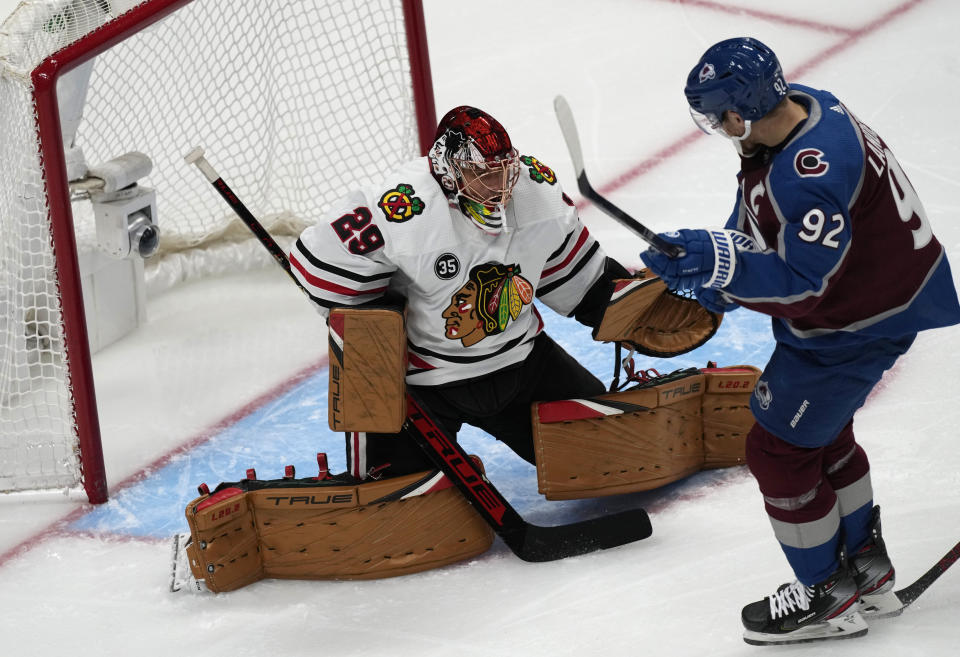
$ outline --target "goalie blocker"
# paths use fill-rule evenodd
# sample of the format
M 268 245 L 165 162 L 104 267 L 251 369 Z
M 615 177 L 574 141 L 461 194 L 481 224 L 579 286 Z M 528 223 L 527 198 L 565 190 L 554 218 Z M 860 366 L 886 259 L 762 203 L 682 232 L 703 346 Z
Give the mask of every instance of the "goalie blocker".
M 721 368 L 688 369 L 651 379 L 631 389 L 587 399 L 573 399 L 535 404 L 532 410 L 539 491 L 551 500 L 593 497 L 653 489 L 685 477 L 702 469 L 726 467 L 745 463 L 745 438 L 755 420 L 749 408 L 749 400 L 761 371 L 751 365 Z
M 354 431 L 389 433 L 399 432 L 406 418 L 405 374 L 406 370 L 406 338 L 402 311 L 394 308 L 355 308 L 339 307 L 331 310 L 328 321 L 329 333 L 329 376 L 328 417 L 330 430 L 347 432 Z

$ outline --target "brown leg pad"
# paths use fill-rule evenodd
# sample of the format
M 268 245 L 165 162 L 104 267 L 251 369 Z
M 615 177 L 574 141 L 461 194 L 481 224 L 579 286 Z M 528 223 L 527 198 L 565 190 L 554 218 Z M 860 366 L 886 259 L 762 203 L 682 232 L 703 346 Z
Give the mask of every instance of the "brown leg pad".
M 704 469 L 719 468 L 745 464 L 745 444 L 746 436 L 755 421 L 749 406 L 751 396 L 761 371 L 753 366 L 742 365 L 732 367 L 705 371 L 707 378 L 707 388 L 703 401 Z
M 584 400 L 567 400 L 534 404 L 532 413 L 539 491 L 549 499 L 559 500 L 601 496 L 653 489 L 683 478 L 702 469 L 744 464 L 745 437 L 754 421 L 749 408 L 749 398 L 761 371 L 751 365 L 680 372 L 663 378 L 666 382 Z
M 308 579 L 368 579 L 408 574 L 467 559 L 485 552 L 493 542 L 493 531 L 446 478 L 436 472 L 424 472 L 391 479 L 351 484 L 318 481 L 317 485 L 268 485 L 274 482 L 259 482 L 255 490 L 242 491 L 243 481 L 192 501 L 185 509 L 193 541 L 187 549 L 193 575 L 214 592 L 231 591 L 263 578 Z M 429 492 L 412 494 L 427 488 Z
M 703 462 L 703 443 L 701 429 L 701 400 L 705 379 L 702 374 L 696 374 L 649 388 L 600 396 L 587 401 L 596 403 L 595 408 L 604 408 L 604 402 L 614 402 L 610 409 L 627 409 L 620 413 L 605 414 L 608 410 L 599 410 L 594 416 L 569 420 L 549 421 L 548 407 L 581 400 L 535 404 L 533 410 L 538 480 L 538 490 L 549 499 L 559 500 L 601 496 L 652 489 L 699 471 Z
M 254 502 L 265 572 L 269 577 L 292 579 L 371 579 L 414 573 L 470 558 L 486 551 L 492 543 L 492 530 L 456 489 L 451 487 L 431 494 L 353 508 L 322 510 L 304 510 Z

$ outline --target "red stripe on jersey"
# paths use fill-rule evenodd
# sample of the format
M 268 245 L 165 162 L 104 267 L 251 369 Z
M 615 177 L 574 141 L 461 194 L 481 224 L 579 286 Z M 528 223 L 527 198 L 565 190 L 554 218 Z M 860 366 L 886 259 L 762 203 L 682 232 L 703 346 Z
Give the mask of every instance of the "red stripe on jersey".
M 574 247 L 563 261 L 559 264 L 543 271 L 541 275 L 541 280 L 556 272 L 565 268 L 582 248 L 589 237 L 589 231 L 584 226 L 578 240 Z
M 387 290 L 388 286 L 365 290 L 360 291 L 332 283 L 313 274 L 309 273 L 301 263 L 291 254 L 289 258 L 290 263 L 302 274 L 307 283 L 313 287 L 343 295 L 350 296 L 359 296 L 376 294 Z

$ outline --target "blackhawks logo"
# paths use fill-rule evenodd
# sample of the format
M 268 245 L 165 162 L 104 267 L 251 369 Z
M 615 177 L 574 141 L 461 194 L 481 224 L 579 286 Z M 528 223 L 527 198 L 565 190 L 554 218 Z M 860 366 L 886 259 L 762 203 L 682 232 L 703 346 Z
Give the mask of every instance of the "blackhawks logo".
M 523 164 L 529 167 L 529 174 L 531 179 L 539 183 L 547 183 L 551 185 L 555 184 L 557 180 L 555 172 L 536 158 L 531 156 L 521 156 L 521 160 Z
M 415 192 L 411 185 L 401 184 L 394 189 L 387 191 L 380 199 L 378 206 L 384 213 L 388 221 L 397 222 L 404 222 L 423 212 L 425 205 L 421 199 L 414 196 Z
M 525 306 L 533 302 L 534 288 L 527 279 L 520 275 L 520 266 L 516 264 L 510 265 L 489 262 L 471 268 L 467 282 L 452 295 L 450 305 L 441 313 L 445 323 L 445 338 L 452 340 L 460 340 L 464 347 L 469 347 L 490 335 L 495 335 L 503 332 L 511 320 L 516 320 Z

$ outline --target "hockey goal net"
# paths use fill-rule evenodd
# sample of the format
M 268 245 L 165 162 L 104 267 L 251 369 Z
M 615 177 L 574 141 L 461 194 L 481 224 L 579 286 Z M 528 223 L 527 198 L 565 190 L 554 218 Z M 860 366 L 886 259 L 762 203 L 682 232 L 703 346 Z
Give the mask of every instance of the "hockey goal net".
M 0 249 L 0 492 L 83 488 L 92 503 L 104 502 L 107 495 L 78 261 L 99 247 L 94 218 L 83 183 L 92 167 L 135 150 L 152 160 L 152 170 L 140 183 L 155 190 L 160 251 L 145 262 L 147 290 L 163 288 L 192 276 L 272 261 L 209 186 L 182 158 L 191 147 L 202 143 L 254 213 L 279 240 L 291 239 L 349 186 L 423 150 L 436 125 L 420 0 L 261 0 L 27 0 L 0 26 Z

